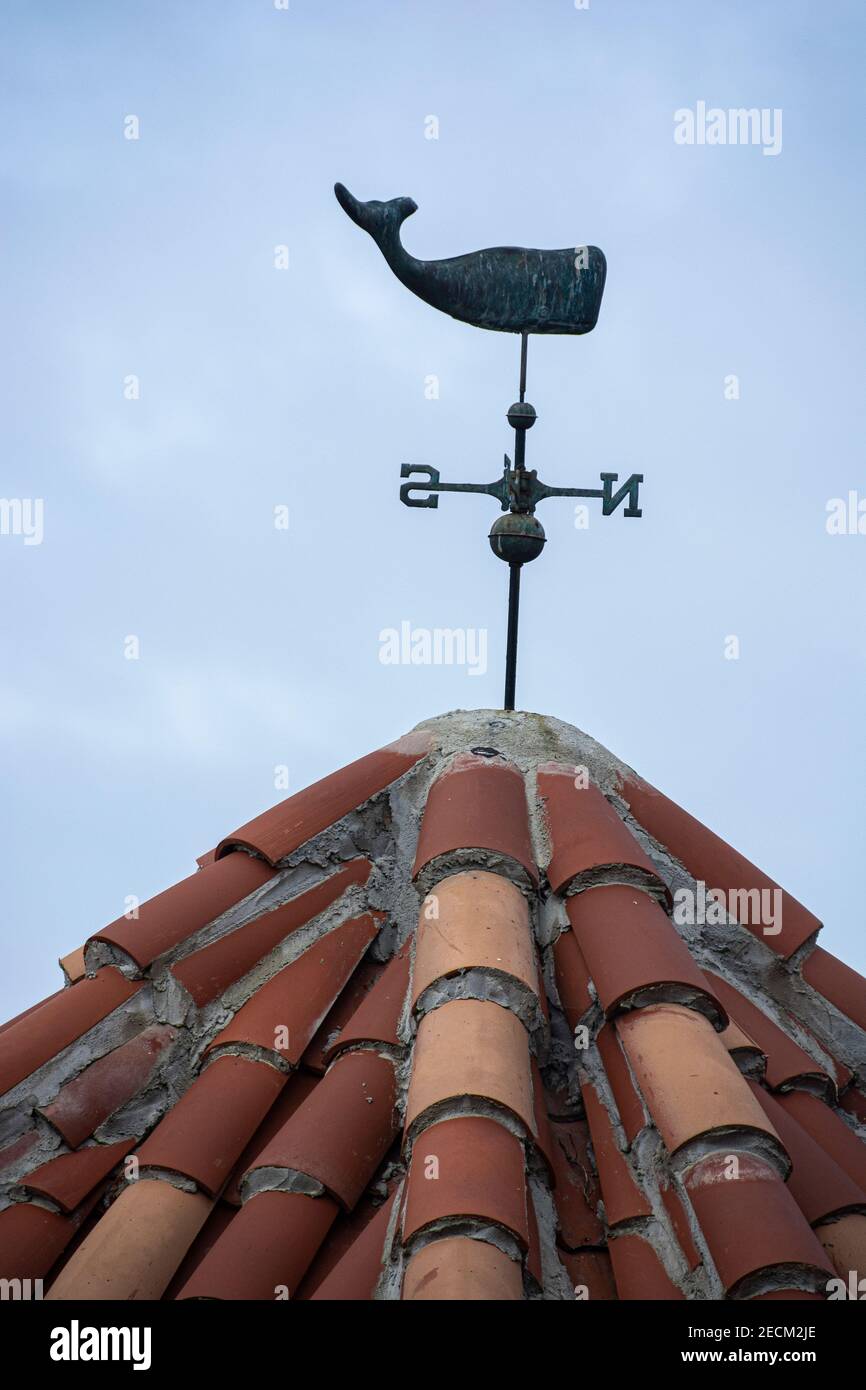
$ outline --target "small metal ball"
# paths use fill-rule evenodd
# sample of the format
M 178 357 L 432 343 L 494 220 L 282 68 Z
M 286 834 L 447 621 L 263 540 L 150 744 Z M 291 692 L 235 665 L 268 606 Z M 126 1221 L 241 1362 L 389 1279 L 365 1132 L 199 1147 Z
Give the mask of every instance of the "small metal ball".
M 534 408 L 529 402 L 515 402 L 508 410 L 507 417 L 509 423 L 514 429 L 526 431 L 535 423 L 537 416 Z
M 498 518 L 493 525 L 489 534 L 489 542 L 494 554 L 499 558 L 510 564 L 522 564 L 530 562 L 539 556 L 545 543 L 545 534 L 541 524 L 534 515 L 509 512 Z

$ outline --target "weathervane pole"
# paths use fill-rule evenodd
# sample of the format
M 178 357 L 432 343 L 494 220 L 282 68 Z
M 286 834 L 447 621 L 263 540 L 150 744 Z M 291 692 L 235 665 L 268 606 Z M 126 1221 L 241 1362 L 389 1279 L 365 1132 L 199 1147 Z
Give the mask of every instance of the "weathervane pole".
M 506 712 L 515 709 L 517 652 L 521 562 L 509 562 L 509 588 L 504 702 L 503 707 Z M 528 334 L 525 330 L 521 335 L 519 391 L 519 403 L 525 403 L 527 364 Z M 515 470 L 523 470 L 525 458 L 525 430 L 515 426 Z

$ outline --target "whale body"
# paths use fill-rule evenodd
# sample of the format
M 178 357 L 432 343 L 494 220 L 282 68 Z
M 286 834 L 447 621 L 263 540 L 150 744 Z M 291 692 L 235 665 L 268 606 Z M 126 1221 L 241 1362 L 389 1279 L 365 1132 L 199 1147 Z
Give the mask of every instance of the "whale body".
M 594 246 L 547 250 L 502 246 L 435 261 L 418 260 L 405 250 L 400 239 L 400 226 L 418 207 L 410 197 L 362 202 L 340 183 L 335 184 L 335 195 L 348 216 L 373 238 L 396 277 L 421 299 L 459 320 L 484 328 L 502 332 L 580 334 L 591 331 L 597 322 L 606 276 L 606 261 L 602 251 Z

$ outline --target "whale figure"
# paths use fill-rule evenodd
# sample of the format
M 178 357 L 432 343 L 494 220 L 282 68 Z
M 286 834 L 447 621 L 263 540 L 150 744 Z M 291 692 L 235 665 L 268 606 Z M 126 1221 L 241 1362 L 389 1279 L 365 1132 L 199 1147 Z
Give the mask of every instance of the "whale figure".
M 547 250 L 502 246 L 434 261 L 419 260 L 406 251 L 400 240 L 400 226 L 418 207 L 409 196 L 385 201 L 357 199 L 339 182 L 334 193 L 347 215 L 373 238 L 396 277 L 421 299 L 459 320 L 490 330 L 519 333 L 583 334 L 592 330 L 597 322 L 606 276 L 606 261 L 602 251 L 594 246 Z

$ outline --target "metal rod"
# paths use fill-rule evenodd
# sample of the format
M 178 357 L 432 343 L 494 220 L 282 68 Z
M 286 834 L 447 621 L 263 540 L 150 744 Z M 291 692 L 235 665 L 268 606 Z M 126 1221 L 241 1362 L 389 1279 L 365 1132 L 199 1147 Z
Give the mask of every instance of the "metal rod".
M 527 355 L 528 339 L 528 334 L 525 330 L 521 335 L 520 383 L 520 389 L 519 399 L 522 403 L 525 399 L 526 383 Z
M 507 632 L 506 672 L 505 677 L 504 710 L 513 711 L 515 706 L 516 670 L 520 581 L 521 564 L 511 563 L 509 567 L 509 598 Z

